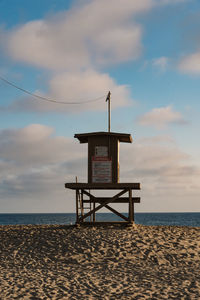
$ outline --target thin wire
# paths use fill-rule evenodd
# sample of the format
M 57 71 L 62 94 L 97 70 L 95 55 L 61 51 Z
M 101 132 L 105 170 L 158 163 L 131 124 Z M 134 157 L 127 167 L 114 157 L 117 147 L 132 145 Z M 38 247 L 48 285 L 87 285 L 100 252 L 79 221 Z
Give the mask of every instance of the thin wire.
M 23 92 L 39 99 L 45 101 L 61 104 L 73 105 L 77 105 L 89 103 L 99 101 L 101 99 L 105 98 L 105 95 L 97 98 L 80 102 L 69 102 L 59 101 L 52 99 L 46 98 L 30 92 L 16 85 L 11 82 L 0 76 L 0 80 L 4 81 L 4 82 L 13 87 L 14 87 L 19 90 Z

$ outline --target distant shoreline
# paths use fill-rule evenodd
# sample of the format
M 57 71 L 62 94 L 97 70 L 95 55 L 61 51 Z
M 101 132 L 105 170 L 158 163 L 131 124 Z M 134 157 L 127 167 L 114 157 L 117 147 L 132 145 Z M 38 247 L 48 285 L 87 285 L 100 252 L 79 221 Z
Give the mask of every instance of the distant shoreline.
M 0 213 L 0 225 L 2 225 L 33 224 L 31 225 L 38 224 L 40 225 L 45 224 L 58 224 L 60 225 L 75 224 L 76 220 L 76 214 L 74 213 L 20 213 L 4 214 Z M 135 223 L 138 224 L 153 226 L 160 225 L 171 226 L 169 225 L 181 226 L 200 227 L 200 213 L 135 213 Z M 122 219 L 118 217 L 111 213 L 96 213 L 96 220 L 101 222 L 106 221 L 121 221 Z M 127 215 L 125 212 L 124 214 L 126 217 Z

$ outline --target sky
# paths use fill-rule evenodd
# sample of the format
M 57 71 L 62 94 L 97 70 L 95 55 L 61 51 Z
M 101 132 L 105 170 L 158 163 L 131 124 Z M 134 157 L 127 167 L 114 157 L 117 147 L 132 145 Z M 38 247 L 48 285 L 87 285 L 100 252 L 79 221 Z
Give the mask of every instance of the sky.
M 141 182 L 141 190 L 134 194 L 141 197 L 141 203 L 135 205 L 136 212 L 200 212 L 200 160 L 199 156 L 200 144 L 199 134 L 200 122 L 199 114 L 200 106 L 199 96 L 200 92 L 200 2 L 196 0 L 96 0 L 0 0 L 0 76 L 23 89 L 43 97 L 63 102 L 81 102 L 81 104 L 65 104 L 43 101 L 28 95 L 0 80 L 0 213 L 75 212 L 75 193 L 64 188 L 64 182 L 74 182 L 77 175 L 80 182 L 87 182 L 87 146 L 74 139 L 74 134 L 79 133 L 99 131 L 107 131 L 107 105 L 105 101 L 107 93 L 111 90 L 111 132 L 131 133 L 133 140 L 133 144 L 120 144 L 120 182 Z M 88 103 L 84 102 L 98 98 L 102 99 Z M 117 205 L 122 212 L 125 208 Z

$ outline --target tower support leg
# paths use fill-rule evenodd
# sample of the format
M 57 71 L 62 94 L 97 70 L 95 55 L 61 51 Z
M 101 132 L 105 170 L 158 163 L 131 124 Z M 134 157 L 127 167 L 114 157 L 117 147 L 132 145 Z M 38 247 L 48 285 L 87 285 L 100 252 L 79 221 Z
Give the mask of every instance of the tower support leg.
M 132 198 L 132 191 L 133 190 L 129 189 L 129 219 L 130 223 L 133 223 L 134 219 L 134 215 L 133 206 L 134 206 Z

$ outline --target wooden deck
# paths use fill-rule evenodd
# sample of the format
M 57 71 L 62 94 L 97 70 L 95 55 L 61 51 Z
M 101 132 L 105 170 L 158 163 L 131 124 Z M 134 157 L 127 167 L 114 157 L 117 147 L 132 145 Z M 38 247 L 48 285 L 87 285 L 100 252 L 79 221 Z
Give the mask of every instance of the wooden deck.
M 129 188 L 132 190 L 140 190 L 140 183 L 65 183 L 65 188 L 73 189 L 74 190 L 81 189 L 85 189 L 102 190 L 100 189 L 112 190 L 119 189 L 119 190 Z

